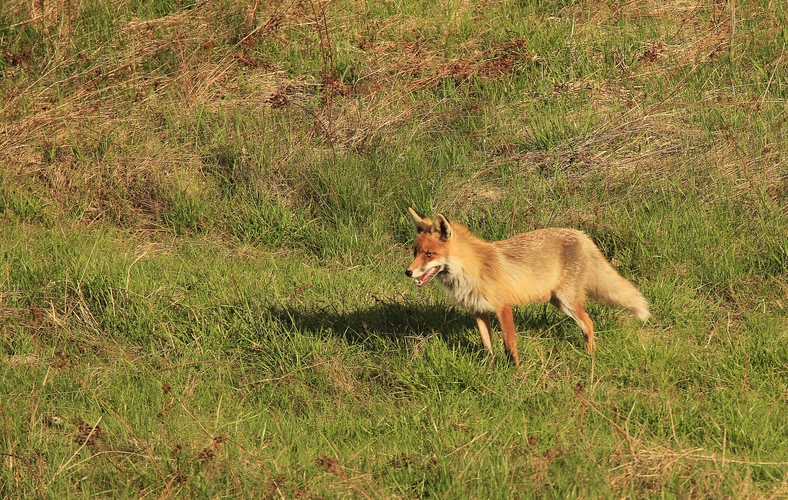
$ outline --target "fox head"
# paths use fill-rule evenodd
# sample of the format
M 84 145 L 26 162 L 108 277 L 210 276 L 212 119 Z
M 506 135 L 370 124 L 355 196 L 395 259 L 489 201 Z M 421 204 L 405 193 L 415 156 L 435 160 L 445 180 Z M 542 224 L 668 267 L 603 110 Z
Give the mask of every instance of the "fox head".
M 417 231 L 417 235 L 414 246 L 414 259 L 405 272 L 406 276 L 414 278 L 419 287 L 426 285 L 429 281 L 446 268 L 449 254 L 447 244 L 456 235 L 448 219 L 441 214 L 436 214 L 435 221 L 420 214 L 413 209 L 408 208 Z

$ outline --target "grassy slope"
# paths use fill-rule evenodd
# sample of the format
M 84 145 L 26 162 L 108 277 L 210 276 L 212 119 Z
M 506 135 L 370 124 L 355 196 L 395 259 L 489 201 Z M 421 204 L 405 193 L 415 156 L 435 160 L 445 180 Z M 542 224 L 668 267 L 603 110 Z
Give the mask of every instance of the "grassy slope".
M 286 2 L 254 6 L 231 2 L 91 2 L 72 4 L 4 2 L 0 10 L 2 121 L 0 335 L 0 490 L 4 496 L 44 496 L 437 497 L 628 496 L 728 497 L 786 495 L 788 472 L 788 388 L 786 152 L 786 9 L 781 3 L 547 2 Z M 653 303 L 654 320 L 644 328 L 620 311 L 594 304 L 590 310 L 600 333 L 596 358 L 586 356 L 577 326 L 542 304 L 516 311 L 522 369 L 486 359 L 468 314 L 454 309 L 437 286 L 419 290 L 402 277 L 413 232 L 404 211 L 409 205 L 428 212 L 438 208 L 491 240 L 536 227 L 567 226 L 586 230 Z

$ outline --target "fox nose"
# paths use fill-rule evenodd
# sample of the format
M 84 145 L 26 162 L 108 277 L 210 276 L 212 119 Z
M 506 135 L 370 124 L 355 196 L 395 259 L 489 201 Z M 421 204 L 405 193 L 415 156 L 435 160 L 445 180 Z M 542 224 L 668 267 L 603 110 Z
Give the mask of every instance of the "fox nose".
M 413 273 L 412 272 L 411 270 L 407 270 L 406 269 L 405 274 L 407 277 L 411 277 Z

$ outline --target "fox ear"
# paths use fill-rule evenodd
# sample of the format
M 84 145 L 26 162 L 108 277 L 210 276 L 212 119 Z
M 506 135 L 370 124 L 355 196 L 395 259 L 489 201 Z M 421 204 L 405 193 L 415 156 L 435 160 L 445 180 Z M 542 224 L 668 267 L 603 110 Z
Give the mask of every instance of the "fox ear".
M 443 241 L 448 241 L 454 237 L 454 231 L 449 221 L 446 217 L 439 213 L 435 217 L 436 221 L 435 223 L 436 229 L 440 234 L 440 239 Z
M 433 224 L 432 220 L 428 218 L 416 211 L 412 208 L 409 208 L 409 211 L 414 223 L 418 233 L 431 231 L 433 228 Z

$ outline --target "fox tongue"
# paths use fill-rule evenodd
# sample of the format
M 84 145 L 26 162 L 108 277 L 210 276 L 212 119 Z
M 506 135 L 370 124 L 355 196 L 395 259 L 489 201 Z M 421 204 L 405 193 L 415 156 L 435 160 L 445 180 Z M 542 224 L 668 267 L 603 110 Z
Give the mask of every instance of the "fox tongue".
M 418 278 L 416 280 L 418 287 L 422 287 L 426 284 L 439 272 L 440 268 L 438 267 L 434 267 L 429 270 L 422 275 Z

